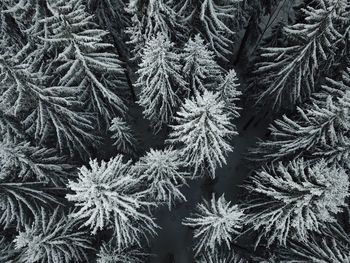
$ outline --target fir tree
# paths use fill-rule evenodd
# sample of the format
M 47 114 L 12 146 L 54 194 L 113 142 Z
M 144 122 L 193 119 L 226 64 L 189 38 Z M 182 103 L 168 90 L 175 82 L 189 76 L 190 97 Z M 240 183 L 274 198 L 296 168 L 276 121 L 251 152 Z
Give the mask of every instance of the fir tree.
M 349 251 L 350 239 L 349 235 L 338 223 L 326 226 L 325 227 L 321 234 L 315 234 L 310 236 L 306 242 L 298 242 L 294 241 L 289 244 L 288 248 L 283 249 L 280 257 L 283 262 L 293 262 L 297 263 L 318 262 L 331 262 L 338 263 L 349 262 L 350 258 L 350 249 Z
M 320 231 L 324 223 L 334 222 L 336 214 L 342 211 L 342 208 L 345 204 L 345 198 L 349 195 L 348 190 L 349 184 L 347 175 L 344 169 L 334 166 L 328 167 L 326 162 L 322 160 L 312 165 L 300 159 L 285 164 L 281 163 L 270 165 L 258 172 L 251 179 L 251 183 L 245 187 L 253 194 L 251 203 L 247 207 L 250 211 L 247 222 L 255 230 L 259 231 L 259 235 L 256 241 L 256 245 L 260 242 L 261 238 L 266 238 L 268 246 L 275 241 L 282 245 L 286 245 L 287 240 L 295 238 L 301 241 L 306 241 L 311 231 L 318 232 Z
M 324 158 L 331 163 L 337 162 L 346 165 L 349 154 L 349 134 L 350 124 L 348 115 L 350 103 L 350 93 L 347 91 L 337 98 L 331 95 L 321 98 L 315 99 L 313 103 L 304 109 L 298 108 L 298 115 L 293 118 L 285 116 L 270 126 L 271 135 L 268 140 L 259 142 L 255 150 L 251 151 L 253 160 L 264 161 L 284 160 L 301 156 L 307 159 Z
M 257 77 L 259 82 L 258 86 L 263 89 L 259 95 L 259 100 L 264 100 L 271 101 L 273 106 L 278 109 L 293 106 L 309 97 L 312 92 L 315 91 L 315 84 L 318 78 L 328 71 L 331 65 L 329 62 L 334 60 L 338 50 L 341 46 L 345 35 L 347 31 L 345 28 L 350 24 L 349 13 L 349 4 L 347 0 L 341 0 L 337 1 L 329 0 L 316 0 L 309 3 L 317 2 L 314 6 L 311 4 L 301 10 L 303 13 L 303 21 L 284 28 L 287 39 L 291 39 L 286 46 L 281 46 L 264 48 L 261 55 L 262 61 L 257 64 Z M 339 26 L 339 24 L 344 24 L 344 26 Z
M 124 114 L 126 109 L 125 100 L 127 94 L 125 80 L 124 70 L 117 56 L 111 51 L 113 47 L 111 44 L 104 42 L 103 38 L 109 33 L 100 29 L 93 21 L 93 16 L 89 15 L 85 10 L 85 6 L 78 0 L 71 0 L 69 1 L 57 1 L 51 7 L 53 15 L 43 20 L 47 24 L 48 28 L 51 33 L 43 39 L 57 50 L 57 55 L 51 63 L 48 71 L 54 79 L 53 82 L 57 86 L 63 88 L 71 87 L 78 91 L 79 101 L 83 103 L 89 111 L 95 113 L 108 124 L 116 114 Z
M 237 111 L 241 109 L 236 105 L 239 100 L 239 98 L 242 94 L 242 92 L 237 89 L 239 86 L 238 79 L 235 70 L 231 69 L 226 75 L 225 77 L 220 84 L 217 90 L 220 94 L 220 99 L 224 101 L 228 112 L 230 112 L 231 113 L 233 118 L 236 118 L 240 116 L 239 112 Z
M 31 143 L 22 142 L 17 144 L 2 142 L 0 140 L 0 179 L 14 177 L 19 178 L 24 181 L 33 180 L 47 183 L 51 181 L 55 186 L 64 185 L 66 179 L 70 174 L 73 167 L 67 163 L 67 159 L 59 156 L 59 154 L 54 149 L 50 149 L 39 147 L 34 147 L 29 144 Z
M 179 55 L 174 52 L 174 44 L 167 40 L 164 35 L 158 34 L 157 37 L 151 39 L 146 45 L 140 66 L 140 69 L 136 72 L 140 75 L 135 85 L 141 89 L 139 103 L 144 109 L 143 113 L 145 117 L 151 121 L 155 129 L 159 129 L 164 124 L 169 124 L 172 120 L 174 109 L 179 105 L 179 94 L 183 93 L 186 89 L 186 83 L 183 79 L 180 73 L 181 68 Z
M 141 253 L 138 248 L 134 248 L 130 246 L 126 248 L 120 249 L 117 248 L 113 246 L 113 242 L 109 241 L 111 242 L 105 243 L 101 246 L 100 250 L 97 256 L 97 263 L 143 263 L 146 255 L 145 253 Z
M 196 35 L 193 39 L 191 37 L 188 41 L 185 46 L 182 54 L 182 58 L 184 62 L 183 73 L 188 81 L 190 85 L 191 89 L 193 93 L 197 91 L 203 92 L 206 89 L 213 91 L 216 90 L 217 85 L 222 81 L 222 71 L 218 64 L 217 64 L 215 60 L 214 53 L 208 49 L 200 35 Z
M 66 196 L 68 200 L 74 202 L 78 209 L 71 214 L 70 217 L 84 220 L 83 225 L 88 226 L 92 229 L 92 233 L 96 234 L 98 230 L 102 230 L 109 226 L 114 227 L 116 242 L 118 248 L 125 247 L 133 243 L 139 243 L 142 238 L 146 238 L 155 234 L 156 225 L 151 217 L 147 214 L 147 210 L 153 203 L 145 201 L 145 192 L 140 191 L 140 180 L 133 177 L 130 171 L 131 162 L 123 162 L 123 155 L 118 155 L 107 162 L 102 161 L 100 165 L 95 159 L 89 162 L 91 168 L 83 166 L 79 172 L 79 177 L 77 181 L 70 181 L 68 187 L 74 192 Z
M 131 128 L 122 118 L 118 117 L 117 117 L 112 120 L 109 130 L 112 134 L 111 138 L 115 141 L 113 145 L 115 145 L 120 153 L 133 155 L 136 151 L 136 140 L 133 133 Z
M 8 55 L 0 57 L 0 74 L 2 81 L 0 88 L 0 109 L 6 109 L 5 114 L 12 116 L 22 121 L 25 131 L 33 137 L 35 141 L 41 144 L 48 144 L 49 138 L 56 137 L 57 144 L 61 152 L 68 152 L 72 155 L 77 151 L 83 156 L 88 150 L 85 142 L 96 140 L 96 138 L 92 133 L 92 126 L 89 115 L 82 113 L 78 111 L 80 103 L 75 100 L 76 92 L 74 88 L 64 87 L 54 87 L 46 86 L 44 81 L 40 73 L 31 73 L 26 64 L 16 64 Z
M 167 203 L 169 210 L 176 201 L 185 202 L 186 198 L 179 189 L 181 186 L 186 184 L 186 177 L 189 175 L 181 169 L 186 165 L 179 157 L 179 153 L 176 151 L 171 149 L 159 150 L 155 150 L 151 149 L 145 156 L 141 157 L 139 161 L 134 165 L 132 169 L 134 176 L 140 180 L 146 187 L 150 200 L 161 203 Z
M 0 236 L 0 261 L 5 263 L 9 263 L 13 262 L 11 260 L 14 256 L 15 253 L 14 252 L 13 245 L 9 242 L 8 241 L 4 236 Z
M 183 222 L 184 225 L 195 228 L 194 235 L 196 241 L 195 250 L 197 256 L 202 252 L 209 250 L 214 254 L 215 250 L 223 244 L 230 248 L 230 245 L 233 240 L 240 232 L 244 218 L 244 212 L 236 205 L 232 205 L 222 196 L 216 200 L 214 194 L 210 202 L 205 201 L 201 204 L 198 204 L 196 208 L 197 212 L 193 214 L 191 218 L 186 218 Z
M 86 232 L 78 231 L 76 222 L 68 219 L 56 209 L 52 215 L 48 215 L 42 208 L 38 218 L 32 225 L 26 225 L 24 230 L 19 232 L 14 241 L 16 249 L 20 251 L 20 253 L 16 259 L 16 262 L 31 262 L 29 263 L 39 262 L 43 263 L 48 262 L 56 263 L 83 262 L 89 261 L 85 250 L 92 249 L 91 244 Z
M 186 20 L 191 22 L 195 27 L 196 31 L 201 32 L 203 36 L 210 45 L 211 48 L 219 58 L 228 61 L 227 56 L 231 54 L 232 37 L 235 33 L 230 26 L 237 28 L 236 24 L 238 20 L 236 16 L 240 11 L 241 0 L 220 1 L 214 0 L 200 0 L 198 1 L 186 0 L 181 2 L 178 6 L 179 12 L 185 16 L 187 15 Z
M 196 261 L 196 263 L 245 263 L 248 262 L 234 251 L 228 252 L 227 250 L 221 249 L 217 249 L 213 252 L 211 251 L 207 251 L 201 254 Z
M 216 167 L 226 163 L 225 155 L 232 150 L 232 146 L 229 145 L 228 141 L 232 136 L 237 134 L 234 127 L 230 122 L 231 120 L 228 113 L 225 112 L 225 105 L 223 101 L 219 100 L 219 95 L 205 90 L 203 96 L 198 93 L 191 99 L 187 99 L 183 105 L 175 118 L 177 124 L 171 126 L 173 131 L 170 133 L 168 142 L 179 147 L 179 152 L 185 162 L 190 167 L 194 169 L 194 174 L 203 174 L 204 170 L 208 171 L 210 176 L 214 178 Z
M 6 228 L 14 225 L 18 229 L 22 226 L 35 218 L 40 212 L 40 208 L 43 206 L 49 206 L 52 204 L 57 204 L 58 202 L 55 197 L 49 194 L 43 183 L 37 182 L 18 182 L 18 180 L 7 178 L 5 180 L 0 180 L 0 224 Z
M 88 8 L 95 16 L 97 20 L 99 25 L 104 28 L 108 28 L 108 30 L 116 39 L 116 44 L 120 44 L 124 37 L 123 29 L 130 24 L 130 19 L 127 14 L 126 9 L 127 6 L 124 0 L 104 0 L 100 1 L 96 0 L 88 0 L 87 3 Z
M 183 18 L 173 8 L 170 4 L 172 1 L 162 0 L 150 0 L 146 1 L 136 0 L 131 0 L 128 7 L 129 13 L 133 16 L 132 21 L 132 26 L 126 30 L 130 34 L 131 42 L 129 43 L 135 44 L 133 52 L 135 55 L 140 54 L 140 47 L 142 47 L 154 37 L 160 34 L 167 38 L 170 41 L 175 41 L 182 38 L 183 40 L 183 35 L 186 34 L 186 29 L 184 23 L 182 22 Z

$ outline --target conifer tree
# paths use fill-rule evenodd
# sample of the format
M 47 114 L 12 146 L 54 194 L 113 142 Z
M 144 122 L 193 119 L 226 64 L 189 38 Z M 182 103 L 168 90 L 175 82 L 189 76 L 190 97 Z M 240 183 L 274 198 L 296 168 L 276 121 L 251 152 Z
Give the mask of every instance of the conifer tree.
M 311 165 L 300 158 L 285 164 L 281 163 L 275 164 L 271 164 L 254 175 L 246 187 L 250 192 L 252 200 L 247 206 L 248 211 L 248 219 L 246 222 L 255 230 L 259 232 L 256 245 L 260 242 L 262 238 L 266 239 L 268 246 L 275 242 L 284 246 L 286 245 L 288 240 L 295 238 L 300 241 L 306 242 L 311 232 L 320 232 L 323 224 L 327 223 L 336 222 L 335 215 L 341 211 L 345 204 L 345 198 L 349 195 L 348 190 L 349 184 L 348 177 L 344 169 L 335 165 L 328 167 L 327 163 L 323 160 Z
M 147 254 L 143 253 L 140 252 L 140 250 L 134 247 L 130 246 L 120 249 L 114 247 L 113 243 L 113 239 L 107 243 L 104 243 L 101 247 L 99 252 L 97 256 L 97 263 L 131 263 L 143 263 Z
M 10 242 L 8 242 L 4 236 L 0 236 L 0 260 L 1 262 L 10 263 L 14 255 L 14 251 L 13 246 Z
M 231 251 L 230 251 L 223 249 L 217 249 L 213 252 L 209 250 L 203 253 L 197 258 L 196 263 L 244 263 L 248 262 L 237 253 L 231 249 Z
M 17 229 L 33 220 L 40 212 L 41 206 L 49 206 L 53 204 L 57 205 L 58 203 L 57 199 L 48 193 L 48 191 L 42 183 L 38 182 L 22 182 L 18 180 L 7 177 L 0 180 L 0 225 L 6 228 L 14 225 Z
M 118 114 L 124 114 L 126 109 L 125 99 L 128 95 L 126 88 L 124 70 L 117 56 L 112 52 L 113 46 L 105 42 L 104 38 L 109 32 L 99 29 L 93 20 L 93 16 L 87 13 L 84 6 L 80 0 L 70 0 L 68 1 L 57 1 L 52 4 L 51 8 L 53 15 L 43 20 L 51 33 L 46 37 L 43 40 L 50 44 L 56 51 L 57 55 L 50 64 L 50 68 L 46 71 L 52 76 L 54 85 L 63 88 L 61 89 L 73 88 L 78 91 L 78 95 L 79 100 L 89 112 L 96 114 L 107 124 Z
M 51 183 L 57 186 L 63 186 L 72 169 L 71 165 L 67 164 L 67 159 L 59 156 L 59 154 L 54 149 L 50 149 L 39 147 L 34 147 L 29 144 L 31 143 L 21 142 L 16 145 L 0 141 L 0 178 L 6 178 L 8 177 L 19 178 L 24 181 L 32 180 L 42 182 Z
M 233 149 L 229 143 L 229 139 L 236 134 L 235 128 L 230 122 L 231 120 L 229 114 L 225 112 L 225 103 L 219 99 L 219 95 L 205 90 L 202 96 L 198 93 L 191 99 L 186 99 L 180 110 L 175 118 L 176 124 L 171 126 L 172 132 L 170 133 L 168 143 L 173 145 L 177 145 L 180 154 L 187 165 L 194 169 L 194 174 L 204 175 L 203 173 L 206 169 L 210 176 L 214 178 L 216 167 L 226 163 L 225 155 Z
M 350 259 L 350 252 L 349 248 L 350 242 L 350 237 L 348 232 L 338 223 L 333 224 L 329 224 L 324 227 L 321 234 L 314 234 L 310 236 L 307 242 L 302 242 L 292 241 L 288 246 L 281 251 L 279 258 L 284 262 L 292 260 L 299 263 L 314 262 L 348 262 Z
M 136 55 L 140 54 L 140 48 L 144 46 L 149 41 L 154 37 L 160 34 L 167 38 L 167 40 L 172 41 L 183 39 L 183 35 L 186 34 L 186 29 L 181 16 L 172 8 L 171 1 L 163 0 L 149 0 L 145 1 L 139 0 L 131 0 L 128 7 L 129 13 L 133 16 L 132 21 L 132 25 L 127 29 L 127 33 L 129 33 L 131 40 L 130 44 L 134 44 L 134 48 L 133 53 Z M 140 38 L 135 38 L 135 36 L 139 36 Z
M 338 51 L 343 49 L 344 40 L 348 30 L 346 28 L 350 25 L 349 12 L 349 4 L 347 0 L 341 0 L 337 1 L 329 0 L 318 0 L 309 2 L 310 4 L 301 9 L 303 16 L 303 21 L 284 28 L 286 38 L 290 39 L 285 46 L 269 47 L 263 49 L 261 55 L 262 61 L 257 64 L 257 71 L 258 86 L 262 89 L 259 95 L 259 100 L 266 100 L 272 102 L 272 105 L 278 109 L 291 107 L 309 97 L 311 93 L 315 91 L 318 77 L 322 77 L 322 73 L 327 73 L 331 65 L 330 61 L 334 61 L 337 57 Z
M 86 232 L 77 230 L 77 225 L 75 221 L 70 221 L 56 209 L 52 215 L 48 215 L 43 208 L 42 208 L 38 218 L 33 224 L 26 225 L 24 230 L 19 232 L 14 241 L 16 249 L 20 251 L 20 254 L 16 258 L 16 262 L 29 262 L 31 263 L 38 262 L 42 263 L 47 262 L 57 263 L 82 262 L 87 262 L 88 260 L 86 250 L 92 249 L 91 244 Z
M 122 118 L 118 117 L 117 117 L 113 119 L 111 124 L 109 130 L 112 134 L 111 138 L 115 141 L 113 145 L 115 145 L 120 153 L 133 155 L 136 151 L 136 140 L 132 131 L 131 127 Z
M 197 212 L 193 214 L 191 218 L 186 218 L 183 222 L 184 225 L 195 228 L 194 237 L 196 241 L 195 250 L 196 255 L 200 255 L 207 250 L 211 250 L 212 256 L 220 246 L 224 244 L 230 249 L 230 244 L 233 240 L 240 232 L 244 218 L 244 213 L 237 205 L 233 205 L 222 196 L 216 200 L 214 194 L 209 202 L 205 201 L 196 207 Z
M 182 58 L 184 62 L 183 73 L 190 85 L 192 93 L 198 91 L 202 92 L 206 89 L 213 91 L 216 90 L 217 85 L 222 81 L 222 71 L 218 64 L 216 63 L 214 53 L 208 49 L 200 35 L 196 35 L 193 39 L 191 37 L 188 41 L 185 46 L 182 54 Z
M 127 14 L 126 10 L 127 4 L 122 0 L 88 0 L 87 3 L 88 8 L 95 16 L 97 20 L 99 25 L 104 28 L 108 28 L 108 30 L 116 39 L 116 44 L 120 45 L 124 37 L 123 29 L 130 24 L 130 20 Z
M 68 187 L 74 192 L 66 196 L 68 200 L 74 202 L 78 209 L 69 215 L 74 218 L 83 220 L 83 225 L 91 228 L 93 234 L 96 234 L 98 230 L 106 229 L 108 227 L 113 227 L 116 240 L 116 246 L 119 248 L 126 247 L 134 243 L 140 244 L 141 238 L 146 238 L 155 234 L 156 225 L 153 220 L 147 213 L 147 209 L 154 204 L 145 200 L 145 192 L 141 190 L 140 180 L 132 176 L 130 171 L 131 161 L 123 162 L 123 155 L 118 155 L 107 162 L 102 161 L 99 165 L 96 159 L 89 162 L 90 168 L 83 166 L 79 172 L 79 177 L 77 181 L 69 181 Z
M 324 158 L 330 163 L 338 162 L 343 165 L 347 166 L 347 161 L 349 154 L 349 134 L 350 124 L 349 119 L 350 93 L 347 91 L 337 98 L 329 94 L 320 98 L 316 98 L 313 103 L 303 109 L 298 107 L 298 115 L 293 118 L 285 116 L 270 126 L 271 134 L 268 140 L 259 142 L 257 148 L 251 151 L 253 160 L 264 161 L 284 160 L 301 156 L 307 159 Z
M 167 203 L 169 210 L 176 201 L 186 201 L 186 197 L 181 192 L 179 188 L 186 184 L 186 177 L 189 175 L 181 169 L 186 165 L 179 157 L 179 153 L 175 150 L 170 149 L 160 150 L 155 150 L 151 149 L 145 156 L 141 157 L 139 161 L 135 163 L 132 169 L 134 176 L 140 180 L 146 187 L 150 200 L 161 203 Z
M 15 117 L 21 121 L 27 134 L 30 134 L 35 141 L 40 144 L 47 144 L 50 137 L 55 136 L 58 147 L 61 152 L 68 152 L 71 156 L 78 151 L 83 157 L 87 151 L 86 142 L 96 140 L 96 136 L 92 132 L 92 126 L 89 115 L 84 113 L 79 112 L 80 103 L 75 100 L 76 90 L 72 87 L 59 87 L 47 86 L 43 77 L 40 73 L 32 73 L 26 64 L 16 64 L 14 59 L 9 58 L 10 54 L 6 54 L 6 56 L 0 56 L 0 74 L 2 81 L 0 88 L 0 108 L 6 109 L 5 114 Z
M 240 109 L 236 104 L 239 100 L 239 98 L 242 94 L 242 92 L 237 89 L 239 87 L 238 78 L 236 73 L 235 70 L 231 69 L 226 75 L 225 77 L 220 84 L 217 90 L 218 91 L 220 95 L 220 99 L 224 101 L 228 112 L 230 112 L 231 113 L 233 118 L 236 118 L 240 116 L 238 110 L 241 110 Z
M 241 0 L 220 1 L 214 0 L 202 0 L 196 1 L 190 0 L 181 1 L 178 5 L 179 13 L 186 17 L 186 21 L 189 21 L 189 25 L 194 25 L 195 29 L 194 31 L 201 32 L 202 35 L 210 45 L 211 50 L 213 50 L 217 56 L 225 61 L 229 61 L 226 56 L 232 54 L 231 47 L 233 43 L 232 38 L 235 33 L 230 26 L 237 28 L 236 21 L 239 21 L 236 16 L 241 11 L 240 8 Z
M 155 129 L 159 129 L 164 124 L 168 124 L 172 121 L 173 113 L 177 107 L 180 101 L 179 94 L 186 92 L 186 83 L 183 79 L 180 73 L 181 68 L 179 55 L 174 52 L 174 44 L 168 40 L 164 35 L 158 33 L 157 37 L 153 38 L 147 43 L 142 57 L 142 61 L 139 66 L 140 68 L 137 72 L 139 77 L 135 85 L 141 89 L 140 98 L 138 102 L 144 109 L 143 113 L 145 117 L 151 121 Z

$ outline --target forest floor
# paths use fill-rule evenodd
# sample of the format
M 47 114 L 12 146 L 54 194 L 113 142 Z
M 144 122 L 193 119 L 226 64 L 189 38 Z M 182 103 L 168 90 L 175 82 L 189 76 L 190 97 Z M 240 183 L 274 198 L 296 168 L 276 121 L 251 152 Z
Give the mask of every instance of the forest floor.
M 259 116 L 252 116 L 252 111 L 245 109 L 240 118 L 236 120 L 236 124 L 239 134 L 231 140 L 234 150 L 227 156 L 227 165 L 217 169 L 216 173 L 217 179 L 214 183 L 208 185 L 208 181 L 204 178 L 190 181 L 187 188 L 185 185 L 181 190 L 187 199 L 187 202 L 177 204 L 170 212 L 166 205 L 158 209 L 154 215 L 159 226 L 158 235 L 154 238 L 150 240 L 150 263 L 194 263 L 192 248 L 192 230 L 181 223 L 184 218 L 189 216 L 193 212 L 196 205 L 204 198 L 209 199 L 214 192 L 218 195 L 225 194 L 225 197 L 233 203 L 237 203 L 241 196 L 240 186 L 248 176 L 250 172 L 245 162 L 245 155 L 249 147 L 253 146 L 257 139 L 263 137 L 267 131 L 268 121 Z M 165 134 L 153 134 L 148 122 L 142 118 L 138 108 L 136 108 L 130 113 L 134 118 L 133 122 L 135 126 L 133 129 L 143 136 L 136 136 L 142 138 L 138 148 L 143 152 L 147 151 L 151 148 L 160 149 L 164 147 Z

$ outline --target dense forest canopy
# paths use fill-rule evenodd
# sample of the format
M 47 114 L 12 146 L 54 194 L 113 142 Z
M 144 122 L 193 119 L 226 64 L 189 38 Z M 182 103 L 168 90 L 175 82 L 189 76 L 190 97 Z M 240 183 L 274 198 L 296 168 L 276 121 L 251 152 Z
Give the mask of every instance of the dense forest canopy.
M 113 263 L 194 263 L 295 262 L 350 263 L 349 157 L 350 150 L 350 0 L 1 0 L 0 5 L 0 263 L 55 263 L 84 262 Z

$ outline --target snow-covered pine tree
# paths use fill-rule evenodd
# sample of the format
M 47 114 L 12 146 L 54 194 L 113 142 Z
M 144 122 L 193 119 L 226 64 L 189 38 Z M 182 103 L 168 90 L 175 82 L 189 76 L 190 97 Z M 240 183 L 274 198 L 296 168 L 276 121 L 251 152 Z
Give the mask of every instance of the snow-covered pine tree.
M 232 43 L 232 38 L 235 33 L 231 27 L 238 29 L 239 27 L 237 22 L 238 20 L 236 15 L 240 13 L 242 0 L 226 0 L 222 1 L 214 0 L 185 0 L 180 2 L 177 6 L 180 14 L 184 16 L 187 22 L 194 27 L 193 32 L 201 32 L 202 35 L 210 45 L 211 48 L 219 58 L 228 61 L 227 56 L 228 55 L 232 54 L 231 47 Z
M 29 142 L 20 142 L 15 144 L 10 142 L 4 142 L 0 141 L 0 179 L 14 177 L 24 181 L 36 181 L 40 182 L 51 183 L 56 186 L 62 186 L 70 175 L 70 173 L 73 167 L 67 163 L 67 158 L 60 156 L 56 150 L 40 147 L 31 146 Z
M 26 132 L 39 144 L 49 144 L 54 137 L 60 152 L 68 152 L 71 156 L 78 151 L 81 156 L 85 156 L 88 151 L 86 144 L 97 140 L 92 131 L 92 126 L 89 115 L 80 112 L 81 104 L 77 102 L 75 97 L 77 90 L 73 87 L 56 87 L 46 86 L 46 80 L 41 73 L 32 73 L 26 64 L 15 64 L 15 58 L 10 58 L 10 53 L 0 57 L 0 75 L 1 79 L 0 92 L 0 109 L 5 109 L 4 113 L 21 121 Z
M 208 49 L 203 40 L 198 33 L 197 35 L 192 38 L 190 38 L 186 44 L 182 53 L 182 58 L 184 65 L 182 71 L 187 80 L 190 85 L 192 93 L 198 91 L 202 92 L 206 89 L 213 91 L 217 89 L 217 87 L 222 81 L 222 70 L 220 66 L 216 63 L 214 53 Z
M 4 236 L 0 235 L 0 262 L 9 263 L 13 262 L 10 260 L 13 259 L 14 253 L 13 244 L 8 241 Z
M 122 0 L 87 0 L 87 5 L 90 12 L 94 14 L 96 18 L 99 25 L 104 28 L 107 28 L 110 33 L 115 37 L 116 44 L 121 45 L 124 37 L 124 30 L 130 23 L 130 18 L 126 11 L 127 4 Z
M 22 232 L 21 230 L 14 240 L 15 246 L 19 253 L 15 262 L 24 263 L 32 263 L 36 262 L 43 263 L 49 262 L 56 263 L 83 262 L 88 262 L 88 259 L 86 251 L 93 248 L 91 246 L 91 241 L 89 240 L 88 233 L 78 229 L 77 222 L 69 219 L 57 209 L 55 210 L 53 214 L 49 214 L 42 208 L 37 220 L 32 224 L 27 224 Z
M 113 244 L 113 240 L 112 240 L 107 243 L 102 244 L 102 245 L 98 254 L 97 255 L 97 263 L 144 263 L 145 261 L 145 256 L 147 256 L 147 254 L 143 253 L 137 248 L 130 246 L 120 249 L 116 248 Z
M 350 120 L 349 116 L 350 106 L 350 91 L 345 91 L 340 97 L 336 97 L 329 95 L 315 99 L 311 105 L 304 107 L 304 109 L 298 108 L 298 114 L 293 119 L 283 115 L 282 119 L 276 121 L 270 127 L 271 134 L 269 139 L 265 141 L 260 141 L 254 150 L 251 150 L 252 160 L 267 162 L 265 161 L 286 160 L 300 156 L 306 159 L 324 158 L 330 163 L 338 162 L 345 167 L 348 167 L 348 157 L 350 153 L 350 133 Z
M 350 3 L 346 0 L 318 0 L 316 1 L 310 1 L 308 7 L 301 9 L 303 20 L 295 24 L 284 28 L 285 36 L 288 40 L 285 46 L 269 47 L 263 48 L 260 56 L 261 62 L 257 63 L 256 68 L 256 84 L 261 90 L 259 96 L 259 100 L 265 100 L 270 101 L 272 106 L 278 109 L 292 107 L 310 96 L 319 82 L 318 78 L 328 72 L 334 60 L 338 59 L 337 56 L 338 49 L 341 49 L 350 24 L 350 18 L 349 11 Z
M 237 112 L 241 109 L 236 105 L 239 100 L 239 98 L 242 94 L 243 93 L 236 88 L 238 88 L 240 84 L 239 84 L 237 75 L 234 69 L 231 69 L 226 75 L 225 77 L 220 84 L 217 89 L 217 91 L 220 95 L 220 99 L 224 101 L 227 111 L 231 114 L 233 118 L 236 118 L 240 116 L 239 112 Z
M 27 224 L 40 214 L 40 208 L 43 206 L 47 206 L 51 204 L 58 204 L 56 198 L 49 194 L 44 184 L 40 182 L 22 182 L 16 179 L 9 177 L 0 180 L 0 225 L 6 228 L 14 226 L 18 229 L 25 224 Z
M 41 21 L 52 14 L 47 5 L 47 1 L 37 0 L 20 0 L 18 1 L 13 1 L 6 12 L 13 17 L 13 19 L 21 30 L 25 41 L 20 48 L 16 50 L 16 59 L 23 64 L 27 64 L 31 71 L 31 72 L 45 72 L 51 59 L 51 57 L 56 55 L 49 45 L 40 39 L 46 37 L 48 33 L 48 29 L 45 23 Z
M 325 223 L 336 222 L 335 215 L 340 212 L 345 205 L 345 200 L 349 193 L 348 191 L 349 185 L 348 177 L 344 169 L 335 165 L 328 167 L 328 164 L 323 160 L 312 165 L 306 162 L 302 159 L 297 159 L 284 164 L 283 163 L 271 164 L 259 171 L 251 178 L 250 182 L 245 188 L 249 190 L 252 200 L 247 206 L 246 212 L 248 216 L 247 223 L 253 229 L 259 232 L 256 241 L 256 246 L 260 243 L 261 239 L 266 239 L 268 247 L 275 242 L 285 246 L 288 240 L 295 238 L 300 241 L 307 241 L 308 236 L 312 231 L 319 232 Z
M 145 1 L 141 0 L 130 0 L 127 10 L 133 16 L 132 20 L 132 24 L 126 31 L 130 36 L 130 42 L 128 42 L 134 46 L 132 53 L 137 56 L 141 54 L 140 50 L 146 43 L 159 34 L 161 34 L 170 41 L 184 40 L 186 35 L 187 30 L 179 13 L 174 10 L 171 4 L 171 1 L 165 0 L 149 0 Z
M 71 213 L 71 217 L 83 220 L 83 225 L 88 226 L 92 229 L 92 233 L 96 234 L 98 230 L 106 229 L 108 227 L 113 227 L 116 244 L 118 248 L 126 247 L 135 243 L 140 244 L 141 238 L 147 238 L 154 235 L 156 226 L 152 218 L 148 214 L 148 208 L 156 204 L 145 199 L 145 191 L 140 190 L 140 180 L 132 176 L 130 171 L 131 161 L 123 162 L 123 155 L 118 155 L 107 162 L 102 161 L 100 165 L 96 159 L 89 162 L 90 168 L 84 166 L 80 169 L 77 181 L 69 181 L 68 188 L 72 190 L 73 194 L 67 194 L 66 198 L 74 203 L 79 208 Z
M 204 171 L 207 170 L 210 176 L 214 178 L 216 167 L 226 163 L 225 155 L 233 149 L 228 140 L 237 133 L 234 126 L 229 122 L 231 121 L 229 113 L 225 112 L 225 103 L 219 99 L 219 95 L 205 90 L 203 96 L 198 93 L 191 99 L 186 99 L 180 110 L 175 118 L 176 124 L 171 126 L 172 131 L 167 142 L 178 147 L 178 151 L 185 162 L 187 166 L 194 169 L 194 175 L 204 175 Z
M 344 263 L 350 261 L 350 237 L 348 233 L 337 223 L 325 227 L 321 234 L 312 234 L 306 242 L 300 242 L 294 241 L 288 244 L 288 247 L 283 249 L 280 256 L 281 262 L 294 262 L 298 263 L 321 262 Z
M 23 127 L 21 123 L 18 119 L 13 116 L 9 115 L 4 112 L 7 110 L 2 107 L 4 106 L 0 106 L 0 137 L 2 141 L 7 142 L 15 142 L 18 140 L 24 140 L 27 136 Z
M 214 252 L 209 250 L 210 251 L 206 251 L 200 255 L 199 256 L 196 260 L 195 263 L 244 263 L 249 262 L 246 260 L 238 254 L 233 250 L 230 251 L 226 249 L 216 249 Z
M 146 118 L 150 120 L 154 128 L 158 130 L 165 124 L 169 124 L 172 120 L 173 115 L 180 101 L 178 96 L 186 91 L 186 83 L 180 73 L 181 70 L 180 57 L 174 50 L 174 44 L 167 39 L 164 35 L 158 33 L 157 37 L 151 38 L 147 43 L 142 56 L 142 61 L 139 66 L 140 68 L 137 72 L 139 77 L 135 85 L 141 89 L 139 101 L 138 102 L 144 109 L 143 113 Z
M 156 150 L 150 149 L 145 156 L 141 157 L 139 161 L 135 163 L 132 169 L 134 176 L 140 180 L 147 190 L 149 199 L 158 203 L 166 203 L 169 209 L 178 201 L 182 202 L 186 201 L 186 197 L 181 192 L 179 188 L 184 185 L 186 185 L 186 178 L 189 174 L 183 171 L 183 169 L 186 165 L 180 157 L 178 151 L 170 149 L 160 150 Z
M 209 249 L 213 254 L 220 246 L 225 244 L 229 248 L 231 247 L 231 243 L 238 234 L 240 234 L 240 230 L 244 221 L 245 216 L 242 209 L 241 209 L 236 205 L 231 205 L 231 202 L 227 201 L 223 195 L 217 199 L 216 199 L 214 194 L 209 202 L 204 199 L 204 202 L 197 205 L 196 210 L 190 217 L 183 220 L 183 224 L 194 228 L 195 248 L 196 257 Z
M 117 117 L 112 120 L 109 130 L 112 134 L 111 138 L 115 141 L 113 145 L 115 145 L 120 153 L 125 154 L 134 155 L 136 152 L 136 142 L 137 142 L 135 138 L 132 130 L 129 124 L 121 118 Z
M 104 124 L 108 125 L 112 119 L 118 114 L 124 114 L 126 109 L 125 100 L 128 95 L 126 88 L 124 70 L 117 56 L 113 52 L 113 46 L 102 39 L 109 33 L 101 29 L 93 22 L 93 16 L 87 13 L 81 0 L 59 0 L 51 3 L 50 9 L 54 15 L 41 21 L 46 24 L 50 33 L 43 40 L 50 44 L 57 54 L 51 63 L 47 73 L 51 75 L 53 84 L 64 89 L 73 88 L 78 91 L 78 97 L 80 102 L 84 103 L 85 109 L 99 116 L 98 120 L 104 120 Z
M 16 21 L 12 15 L 8 11 L 12 6 L 12 1 L 5 0 L 0 2 L 0 38 L 1 42 L 0 43 L 0 47 L 1 53 L 6 50 L 20 50 L 24 46 L 26 41 L 26 37 L 20 29 Z

